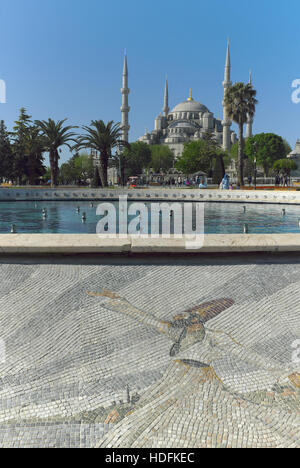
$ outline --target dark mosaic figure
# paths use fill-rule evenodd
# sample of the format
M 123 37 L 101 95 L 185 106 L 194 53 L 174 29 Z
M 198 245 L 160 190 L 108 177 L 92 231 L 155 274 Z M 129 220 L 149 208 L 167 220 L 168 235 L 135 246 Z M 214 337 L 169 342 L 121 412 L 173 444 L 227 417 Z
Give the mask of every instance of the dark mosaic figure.
M 88 292 L 87 294 L 94 297 L 105 297 L 109 299 L 103 306 L 107 309 L 120 312 L 134 318 L 140 322 L 155 329 L 160 333 L 167 335 L 173 342 L 170 352 L 170 356 L 174 357 L 181 351 L 185 350 L 196 343 L 202 342 L 205 337 L 205 323 L 217 316 L 234 304 L 234 300 L 224 298 L 205 303 L 187 310 L 180 314 L 174 316 L 172 321 L 166 321 L 160 320 L 151 314 L 144 312 L 133 306 L 125 299 L 120 297 L 111 291 L 104 290 L 101 292 Z M 207 366 L 205 363 L 203 366 Z

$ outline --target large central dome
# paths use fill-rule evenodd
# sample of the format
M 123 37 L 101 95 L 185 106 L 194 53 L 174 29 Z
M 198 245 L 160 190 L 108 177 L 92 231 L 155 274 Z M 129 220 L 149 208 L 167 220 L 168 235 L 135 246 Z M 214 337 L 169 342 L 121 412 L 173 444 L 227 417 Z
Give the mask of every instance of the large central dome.
M 201 103 L 194 100 L 187 100 L 176 105 L 171 112 L 172 113 L 185 112 L 196 112 L 203 113 L 208 112 L 208 111 L 207 107 L 202 104 Z
M 192 112 L 204 113 L 208 112 L 208 111 L 207 107 L 193 99 L 191 89 L 189 98 L 185 101 L 180 103 L 175 106 L 171 113 Z

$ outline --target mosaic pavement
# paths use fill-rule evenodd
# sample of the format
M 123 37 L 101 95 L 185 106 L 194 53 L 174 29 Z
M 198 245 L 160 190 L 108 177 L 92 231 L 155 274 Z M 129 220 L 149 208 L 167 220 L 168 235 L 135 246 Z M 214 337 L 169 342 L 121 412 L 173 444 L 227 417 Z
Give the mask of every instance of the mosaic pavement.
M 106 261 L 101 264 L 70 262 L 64 265 L 61 261 L 29 263 L 7 262 L 0 263 L 0 338 L 5 341 L 7 362 L 0 364 L 0 447 L 189 447 L 300 447 L 300 340 L 300 263 L 298 257 L 252 257 L 248 258 L 185 260 Z

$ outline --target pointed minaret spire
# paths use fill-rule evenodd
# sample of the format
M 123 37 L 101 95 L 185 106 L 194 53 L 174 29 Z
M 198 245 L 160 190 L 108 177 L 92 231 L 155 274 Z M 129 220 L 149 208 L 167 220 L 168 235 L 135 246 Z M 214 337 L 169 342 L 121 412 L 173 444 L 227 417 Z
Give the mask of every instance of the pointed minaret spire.
M 248 114 L 248 117 L 246 125 L 246 139 L 249 138 L 251 138 L 253 135 L 253 118 L 251 118 Z M 252 72 L 250 68 L 249 75 L 249 84 L 252 85 Z
M 128 142 L 129 140 L 129 132 L 130 128 L 129 123 L 129 116 L 130 108 L 128 104 L 128 96 L 130 92 L 130 90 L 128 87 L 128 74 L 127 55 L 127 51 L 125 48 L 125 53 L 123 71 L 123 85 L 121 90 L 122 96 L 122 108 L 121 106 L 122 120 L 121 126 L 122 132 L 122 140 Z
M 227 111 L 225 107 L 225 99 L 223 102 L 223 119 L 222 123 L 223 127 L 223 148 L 225 151 L 229 151 L 231 147 L 231 139 L 230 128 L 232 123 L 228 116 Z M 224 89 L 224 100 L 226 95 L 228 88 L 232 87 L 231 76 L 231 65 L 230 54 L 229 39 L 227 42 L 227 49 L 225 66 L 225 70 L 223 86 Z
M 168 81 L 166 76 L 165 87 L 164 100 L 164 104 L 163 111 L 165 117 L 169 117 L 168 116 L 170 110 L 169 105 L 169 100 L 168 85 Z

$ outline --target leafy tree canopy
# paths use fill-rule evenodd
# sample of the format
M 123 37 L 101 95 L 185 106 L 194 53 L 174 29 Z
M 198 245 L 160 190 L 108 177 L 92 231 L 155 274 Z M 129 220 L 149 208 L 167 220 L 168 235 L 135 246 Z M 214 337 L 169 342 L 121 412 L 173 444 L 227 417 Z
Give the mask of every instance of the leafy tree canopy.
M 70 158 L 67 162 L 61 165 L 59 172 L 59 180 L 61 184 L 79 184 L 87 185 L 87 179 L 92 179 L 94 175 L 94 169 L 92 157 L 86 153 L 81 154 L 77 153 Z
M 244 185 L 244 146 L 243 127 L 249 118 L 254 116 L 257 103 L 256 96 L 257 93 L 250 83 L 246 84 L 239 82 L 227 89 L 224 101 L 227 113 L 230 119 L 237 123 L 239 128 L 238 151 L 237 165 L 238 179 L 238 185 L 240 186 Z
M 291 172 L 292 171 L 296 170 L 298 166 L 297 165 L 294 160 L 289 159 L 286 158 L 275 161 L 275 162 L 273 166 L 273 169 L 278 172 L 280 172 L 285 175 L 287 175 L 289 176 Z
M 215 165 L 215 158 L 221 158 L 220 163 L 223 168 L 224 160 L 225 159 L 227 163 L 229 160 L 229 155 L 216 145 L 218 144 L 206 139 L 201 139 L 203 140 L 194 141 L 184 144 L 184 150 L 181 157 L 178 160 L 176 164 L 176 168 L 185 174 L 192 174 L 201 171 L 208 173 L 211 172 L 213 165 Z
M 143 142 L 135 142 L 131 143 L 129 147 L 125 147 L 123 153 L 124 162 L 126 177 L 135 176 L 140 175 L 144 169 L 148 167 L 150 163 L 152 154 L 151 153 L 150 146 Z
M 174 161 L 174 155 L 170 148 L 168 146 L 164 145 L 154 145 L 150 147 L 151 151 L 151 158 L 150 167 L 156 172 L 154 173 L 159 173 L 162 169 L 162 172 L 166 172 L 171 168 L 173 167 Z
M 283 139 L 279 136 L 273 133 L 260 133 L 246 140 L 245 147 L 245 154 L 252 162 L 256 154 L 257 164 L 263 168 L 266 176 L 268 176 L 269 171 L 273 166 L 275 161 L 284 158 L 286 155 L 287 147 Z
M 0 178 L 8 180 L 12 177 L 13 159 L 12 152 L 12 148 L 10 142 L 9 135 L 3 120 L 1 120 L 0 123 Z

